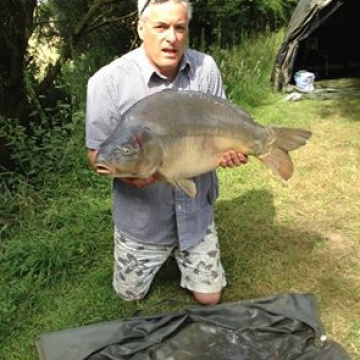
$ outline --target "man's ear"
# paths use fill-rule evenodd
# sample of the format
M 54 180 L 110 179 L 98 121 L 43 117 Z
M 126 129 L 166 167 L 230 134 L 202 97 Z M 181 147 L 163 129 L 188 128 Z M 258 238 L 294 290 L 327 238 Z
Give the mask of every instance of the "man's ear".
M 143 22 L 141 21 L 139 21 L 137 25 L 137 29 L 138 35 L 141 41 L 142 39 L 143 41 L 144 35 L 144 31 L 145 31 Z

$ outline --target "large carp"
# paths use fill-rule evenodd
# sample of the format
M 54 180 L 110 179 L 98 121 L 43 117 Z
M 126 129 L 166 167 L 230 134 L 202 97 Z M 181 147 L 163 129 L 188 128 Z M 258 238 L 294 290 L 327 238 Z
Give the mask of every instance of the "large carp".
M 155 174 L 158 178 L 181 188 L 193 198 L 196 194 L 195 184 L 190 178 L 205 173 L 218 167 L 224 153 L 231 150 L 247 155 L 253 155 L 287 181 L 293 174 L 293 164 L 288 152 L 296 149 L 305 144 L 312 133 L 304 129 L 280 127 L 263 126 L 255 122 L 247 112 L 227 100 L 204 93 L 188 91 L 165 90 L 148 96 L 134 104 L 121 118 L 113 133 L 101 145 L 95 161 L 95 168 L 98 173 L 115 177 L 135 177 L 144 178 Z

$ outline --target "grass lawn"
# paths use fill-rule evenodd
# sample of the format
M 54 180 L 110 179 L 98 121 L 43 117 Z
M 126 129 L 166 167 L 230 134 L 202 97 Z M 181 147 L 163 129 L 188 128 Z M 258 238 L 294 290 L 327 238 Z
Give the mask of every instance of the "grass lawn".
M 221 194 L 216 206 L 216 219 L 221 243 L 223 263 L 227 273 L 228 285 L 224 292 L 223 303 L 289 292 L 310 292 L 316 296 L 324 326 L 328 336 L 343 345 L 353 359 L 360 360 L 360 119 L 360 102 L 356 100 L 339 100 L 286 102 L 278 95 L 268 104 L 251 110 L 256 120 L 260 123 L 304 127 L 309 129 L 314 133 L 308 144 L 292 154 L 295 166 L 294 177 L 285 184 L 254 158 L 244 167 L 219 171 Z M 179 287 L 179 274 L 173 263 L 166 264 L 157 277 L 147 298 L 142 303 L 128 303 L 116 298 L 111 287 L 112 237 L 110 182 L 87 170 L 85 159 L 77 174 L 72 174 L 52 185 L 54 197 L 44 197 L 40 190 L 33 202 L 24 197 L 23 205 L 26 215 L 21 222 L 15 224 L 11 239 L 6 240 L 6 254 L 0 262 L 1 279 L 0 310 L 0 359 L 15 360 L 38 360 L 33 340 L 40 333 L 131 316 L 137 310 L 142 309 L 145 315 L 165 312 L 194 304 L 192 298 Z M 149 306 L 164 298 L 176 299 L 178 303 L 165 303 L 155 306 Z

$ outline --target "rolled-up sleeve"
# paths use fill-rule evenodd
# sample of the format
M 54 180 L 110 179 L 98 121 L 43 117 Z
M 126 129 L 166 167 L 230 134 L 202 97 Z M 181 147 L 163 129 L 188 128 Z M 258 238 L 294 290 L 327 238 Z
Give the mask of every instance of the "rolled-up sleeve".
M 105 67 L 89 79 L 87 87 L 86 114 L 86 145 L 88 149 L 98 149 L 100 145 L 111 133 L 117 124 L 119 115 L 116 110 L 116 88 L 112 83 L 112 76 L 108 73 L 108 69 Z

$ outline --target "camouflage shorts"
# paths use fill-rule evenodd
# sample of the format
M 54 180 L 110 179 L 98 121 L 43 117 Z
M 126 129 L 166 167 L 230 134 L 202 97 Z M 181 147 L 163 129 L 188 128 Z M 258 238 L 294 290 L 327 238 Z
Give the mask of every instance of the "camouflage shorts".
M 212 222 L 208 229 L 206 234 L 202 240 L 196 245 L 184 251 L 180 251 L 176 246 L 170 245 L 156 245 L 140 244 L 126 238 L 115 232 L 114 267 L 113 286 L 118 295 L 125 300 L 138 300 L 145 297 L 156 274 L 160 268 L 172 253 L 181 273 L 181 279 L 180 286 L 194 292 L 203 293 L 212 293 L 219 292 L 226 284 L 225 274 L 220 259 L 220 252 L 217 234 L 214 222 Z

